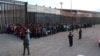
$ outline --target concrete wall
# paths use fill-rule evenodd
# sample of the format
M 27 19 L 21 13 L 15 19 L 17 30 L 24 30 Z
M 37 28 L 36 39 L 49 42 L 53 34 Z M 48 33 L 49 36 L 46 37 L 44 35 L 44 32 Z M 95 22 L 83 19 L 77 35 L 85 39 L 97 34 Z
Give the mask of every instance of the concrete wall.
M 60 10 L 55 9 L 51 8 L 48 8 L 43 6 L 31 5 L 26 6 L 29 8 L 27 8 L 28 12 L 35 12 L 44 13 L 55 14 L 60 15 L 60 13 L 61 15 Z

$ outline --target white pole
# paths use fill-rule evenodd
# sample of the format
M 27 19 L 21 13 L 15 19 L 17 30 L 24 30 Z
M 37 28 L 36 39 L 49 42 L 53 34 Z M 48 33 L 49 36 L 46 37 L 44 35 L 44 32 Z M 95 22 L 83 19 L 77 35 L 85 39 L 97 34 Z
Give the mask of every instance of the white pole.
M 71 20 L 73 15 L 72 10 L 72 0 L 71 1 Z M 73 21 L 72 20 L 72 22 L 73 22 Z
M 71 15 L 72 13 L 72 0 L 71 1 Z

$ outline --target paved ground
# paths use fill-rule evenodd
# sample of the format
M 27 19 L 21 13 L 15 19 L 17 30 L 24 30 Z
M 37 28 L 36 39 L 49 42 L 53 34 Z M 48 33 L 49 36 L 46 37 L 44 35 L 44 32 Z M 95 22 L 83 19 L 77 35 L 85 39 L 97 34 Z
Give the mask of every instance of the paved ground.
M 67 39 L 68 32 L 64 32 L 58 33 L 54 35 L 51 35 L 47 37 L 45 37 L 38 39 L 31 39 L 30 43 L 30 47 L 31 55 L 29 56 L 82 56 L 80 55 L 89 56 L 100 56 L 100 48 L 98 46 L 98 37 L 100 37 L 100 25 L 96 25 L 95 28 L 91 27 L 93 28 L 82 29 L 83 31 L 83 38 L 80 40 L 78 40 L 78 31 L 75 30 L 73 33 L 74 35 L 74 41 L 73 45 L 74 43 L 73 47 L 69 47 L 68 42 L 68 37 Z M 22 40 L 21 40 L 18 38 L 12 35 L 2 34 L 0 34 L 0 56 L 24 56 L 22 55 L 23 51 L 23 47 L 22 43 L 23 44 Z

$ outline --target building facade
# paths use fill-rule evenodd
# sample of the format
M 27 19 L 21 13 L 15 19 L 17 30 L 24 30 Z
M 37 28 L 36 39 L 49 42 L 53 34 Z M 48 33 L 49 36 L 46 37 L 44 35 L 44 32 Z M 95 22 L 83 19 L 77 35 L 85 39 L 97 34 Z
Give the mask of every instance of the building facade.
M 96 24 L 100 24 L 100 12 L 89 11 L 77 10 L 73 10 L 65 9 L 61 9 L 61 15 L 68 16 L 66 17 L 71 17 L 71 19 L 73 22 L 74 23 L 87 23 Z M 64 20 L 67 21 L 67 20 L 68 19 Z
M 100 12 L 91 11 L 87 11 L 83 10 L 85 11 L 81 10 L 76 10 L 64 9 L 60 9 L 61 11 L 61 15 L 69 16 L 74 17 L 79 17 L 77 16 L 84 17 L 100 17 Z

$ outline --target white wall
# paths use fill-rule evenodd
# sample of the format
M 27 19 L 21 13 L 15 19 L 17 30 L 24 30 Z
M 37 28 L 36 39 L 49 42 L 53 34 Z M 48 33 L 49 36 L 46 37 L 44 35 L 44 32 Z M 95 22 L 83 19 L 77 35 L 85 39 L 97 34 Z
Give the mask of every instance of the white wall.
M 49 8 L 42 6 L 30 5 L 26 6 L 28 7 L 28 12 L 38 12 L 45 13 L 56 14 L 60 15 L 61 13 L 59 12 L 61 11 L 53 8 Z

